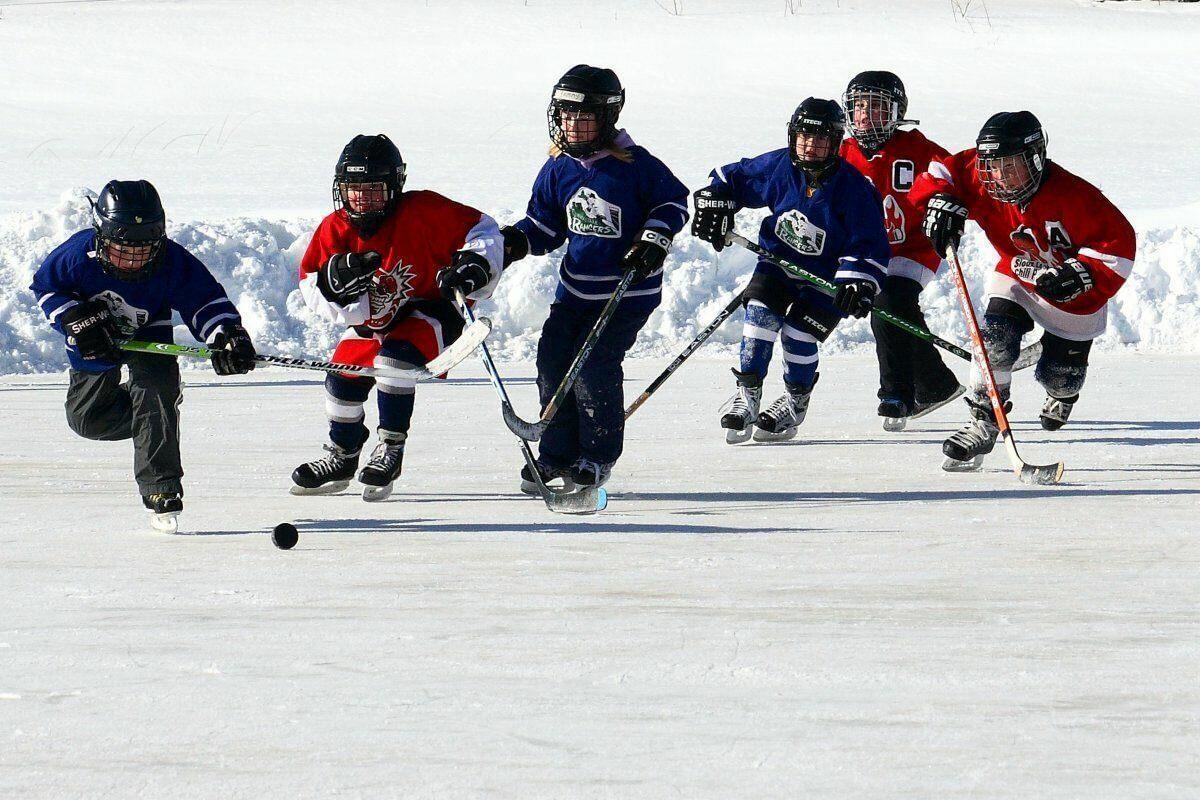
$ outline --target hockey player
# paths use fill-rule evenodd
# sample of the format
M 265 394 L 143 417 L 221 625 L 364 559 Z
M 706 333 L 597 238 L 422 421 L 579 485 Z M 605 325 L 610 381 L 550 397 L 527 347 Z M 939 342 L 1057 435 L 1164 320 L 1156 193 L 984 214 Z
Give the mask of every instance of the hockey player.
M 946 158 L 950 153 L 914 129 L 900 130 L 901 126 L 916 125 L 916 121 L 905 119 L 908 100 L 903 82 L 893 72 L 865 71 L 852 78 L 842 98 L 851 136 L 842 143 L 841 156 L 869 179 L 883 198 L 884 217 L 891 252 L 881 293 L 876 299 L 876 307 L 927 328 L 918 298 L 923 288 L 933 279 L 943 262 L 921 230 L 921 217 L 908 198 L 916 176 L 926 170 L 931 160 Z M 909 416 L 924 415 L 954 399 L 965 391 L 933 345 L 873 316 L 870 323 L 875 337 L 880 376 L 879 413 L 887 430 L 902 430 Z
M 175 357 L 122 351 L 118 343 L 128 338 L 161 343 L 173 343 L 172 311 L 176 311 L 197 340 L 210 343 L 213 367 L 219 375 L 242 374 L 254 368 L 256 353 L 235 306 L 205 266 L 186 249 L 165 236 L 165 215 L 158 193 L 147 180 L 108 182 L 92 206 L 93 227 L 75 233 L 48 256 L 35 274 L 31 287 L 52 327 L 65 336 L 70 369 L 66 403 L 67 424 L 80 436 L 98 441 L 133 440 L 135 478 L 145 507 L 153 513 L 155 527 L 174 532 L 182 507 L 182 470 L 179 442 L 180 375 Z M 121 366 L 128 368 L 129 380 L 121 382 Z
M 546 254 L 568 244 L 559 271 L 559 284 L 537 347 L 538 385 L 542 406 L 549 402 L 624 273 L 633 271 L 635 278 L 581 370 L 575 386 L 540 439 L 539 464 L 545 480 L 562 479 L 564 487 L 604 485 L 624 447 L 623 360 L 653 310 L 660 304 L 663 264 L 674 236 L 687 221 L 687 189 L 667 167 L 616 125 L 625 101 L 625 91 L 613 70 L 578 64 L 565 73 L 553 88 L 548 113 L 551 154 L 535 180 L 525 218 L 504 229 L 506 258 L 515 262 L 529 253 Z M 522 490 L 532 494 L 536 487 L 528 466 L 522 470 Z
M 738 209 L 768 207 L 771 213 L 760 226 L 759 245 L 835 283 L 839 290 L 833 299 L 768 261 L 759 260 L 746 290 L 745 318 L 735 398 L 720 422 L 729 443 L 791 439 L 807 413 L 810 397 L 818 378 L 818 347 L 846 314 L 861 318 L 869 313 L 884 277 L 889 251 L 879 195 L 864 176 L 838 156 L 846 119 L 837 102 L 809 97 L 798 106 L 788 124 L 788 146 L 712 170 L 710 185 L 694 193 L 693 234 L 722 250 Z M 760 413 L 762 389 L 776 339 L 782 334 L 785 394 Z
M 394 143 L 385 135 L 358 135 L 345 146 L 336 164 L 332 190 L 335 210 L 319 224 L 300 263 L 300 290 L 310 310 L 347 327 L 331 359 L 339 363 L 405 369 L 424 365 L 460 336 L 464 323 L 450 299 L 456 289 L 472 300 L 489 296 L 502 270 L 503 245 L 496 223 L 487 215 L 430 191 L 404 191 L 406 165 Z M 364 405 L 373 386 L 377 389 L 379 443 L 357 477 L 369 502 L 387 498 L 400 471 L 414 404 L 415 381 L 399 378 L 371 378 L 330 372 L 325 381 L 329 433 L 328 456 L 298 466 L 292 474 L 294 494 L 332 493 L 345 489 L 358 468 L 361 450 L 370 435 L 364 423 Z
M 1021 337 L 1037 323 L 1045 330 L 1035 377 L 1048 393 L 1039 417 L 1044 430 L 1057 430 L 1066 423 L 1084 384 L 1091 344 L 1106 328 L 1107 304 L 1131 272 L 1137 243 L 1130 223 L 1098 189 L 1047 159 L 1046 136 L 1038 119 L 1029 111 L 996 113 L 982 126 L 975 147 L 934 162 L 916 181 L 909 197 L 924 214 L 924 231 L 939 254 L 958 244 L 966 219 L 975 219 L 1001 258 L 990 276 L 981 331 L 1002 399 L 1007 400 L 1013 364 L 1019 352 Z M 976 369 L 972 389 L 966 398 L 973 420 L 943 443 L 947 469 L 975 469 L 993 448 L 999 430 L 982 381 Z

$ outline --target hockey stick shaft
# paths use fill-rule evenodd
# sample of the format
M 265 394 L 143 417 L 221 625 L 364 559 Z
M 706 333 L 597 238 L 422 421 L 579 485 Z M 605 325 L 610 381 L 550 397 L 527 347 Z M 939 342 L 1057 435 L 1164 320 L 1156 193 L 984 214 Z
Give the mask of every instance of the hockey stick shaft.
M 1040 466 L 1027 464 L 1018 453 L 1012 431 L 982 336 L 978 320 L 957 254 L 956 247 L 951 244 L 947 249 L 947 260 L 951 267 L 960 307 L 974 351 L 974 362 L 983 380 L 994 413 L 996 424 L 1015 474 L 1024 482 L 1039 483 L 1056 483 L 1061 477 L 1065 465 L 1061 463 Z
M 569 497 L 559 497 L 547 487 L 538 468 L 530 446 L 524 439 L 517 437 L 523 456 L 537 486 L 539 494 L 550 510 L 566 513 L 592 513 L 601 509 L 607 504 L 606 495 L 597 494 L 605 491 L 601 488 L 592 496 L 586 493 Z M 503 408 L 511 413 L 512 408 L 510 399 L 486 343 L 480 343 L 480 355 L 491 384 L 498 394 Z M 476 321 L 473 311 L 461 291 L 456 290 L 455 294 L 460 313 L 470 325 Z
M 627 421 L 676 371 L 743 303 L 744 289 L 729 302 L 706 328 L 699 332 L 693 340 L 631 404 L 624 414 Z

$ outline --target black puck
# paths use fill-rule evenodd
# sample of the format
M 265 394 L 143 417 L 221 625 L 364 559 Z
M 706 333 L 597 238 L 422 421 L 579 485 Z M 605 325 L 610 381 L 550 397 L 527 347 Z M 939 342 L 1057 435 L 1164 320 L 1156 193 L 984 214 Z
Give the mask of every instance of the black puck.
M 275 546 L 280 549 L 287 550 L 295 546 L 298 540 L 298 532 L 296 527 L 292 523 L 283 522 L 274 527 L 272 535 L 272 540 Z

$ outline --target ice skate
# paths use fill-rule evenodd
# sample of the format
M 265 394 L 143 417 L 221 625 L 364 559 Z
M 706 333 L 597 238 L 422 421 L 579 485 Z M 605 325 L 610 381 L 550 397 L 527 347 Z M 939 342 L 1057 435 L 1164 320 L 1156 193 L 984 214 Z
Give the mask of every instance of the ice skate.
M 183 506 L 181 494 L 177 492 L 166 492 L 164 493 L 155 493 L 142 498 L 144 506 L 151 512 L 151 526 L 157 531 L 170 534 L 178 532 L 178 516 L 182 512 Z
M 607 464 L 580 457 L 572 466 L 570 472 L 570 477 L 575 486 L 579 488 L 599 488 L 605 484 L 611 476 L 612 464 Z
M 1060 399 L 1047 395 L 1039 417 L 1042 428 L 1048 431 L 1056 431 L 1062 428 L 1068 420 L 1074 405 L 1078 401 L 1079 395 L 1077 394 L 1067 398 Z
M 401 473 L 406 434 L 380 430 L 380 442 L 373 451 L 367 463 L 359 473 L 358 480 L 364 485 L 363 500 L 369 502 L 377 502 L 387 499 L 391 494 L 394 481 Z
M 736 444 L 749 440 L 754 431 L 754 424 L 758 417 L 762 393 L 762 378 L 752 373 L 733 370 L 737 380 L 737 392 L 726 405 L 728 409 L 720 419 L 721 427 L 726 430 L 726 441 L 730 444 Z
M 909 410 L 907 405 L 901 399 L 888 397 L 881 400 L 877 410 L 878 415 L 883 418 L 883 429 L 888 432 L 898 432 L 905 429 Z
M 810 386 L 797 386 L 785 383 L 787 390 L 784 394 L 758 415 L 756 423 L 757 427 L 753 434 L 754 440 L 760 442 L 782 441 L 794 438 L 807 413 L 812 390 L 816 379 Z
M 302 464 L 292 472 L 293 485 L 289 491 L 294 495 L 310 495 L 335 493 L 347 489 L 358 466 L 360 451 L 350 452 L 334 444 L 325 444 L 324 448 L 329 454 L 323 458 Z
M 968 399 L 968 404 L 971 408 L 972 419 L 957 432 L 943 442 L 943 452 L 947 458 L 943 464 L 943 470 L 954 472 L 976 471 L 981 467 L 984 456 L 992 451 L 999 433 L 994 414 L 990 407 L 977 404 Z
M 966 390 L 965 386 L 957 383 L 949 393 L 940 398 L 931 400 L 925 400 L 917 399 L 913 406 L 908 417 L 910 420 L 917 419 L 929 414 L 946 405 L 964 394 Z
M 535 460 L 543 484 L 554 493 L 566 493 L 574 491 L 576 487 L 570 476 L 571 470 L 566 467 L 549 467 L 540 460 Z M 524 494 L 532 496 L 540 496 L 538 485 L 527 463 L 520 471 L 520 489 Z M 555 481 L 559 481 L 554 485 L 550 485 Z

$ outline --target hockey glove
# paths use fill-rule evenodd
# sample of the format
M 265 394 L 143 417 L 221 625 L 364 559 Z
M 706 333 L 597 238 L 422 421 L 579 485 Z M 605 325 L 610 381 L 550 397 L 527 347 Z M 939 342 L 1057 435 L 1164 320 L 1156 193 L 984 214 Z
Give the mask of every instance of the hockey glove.
M 944 193 L 939 193 L 932 196 L 929 200 L 921 229 L 928 238 L 937 254 L 944 257 L 951 246 L 957 248 L 963 232 L 968 215 L 967 207 L 954 196 Z
M 67 337 L 67 345 L 74 345 L 84 360 L 100 360 L 116 362 L 121 360 L 121 352 L 116 343 L 120 333 L 116 320 L 107 304 L 98 300 L 89 300 L 80 303 L 63 312 L 59 318 L 60 325 Z
M 736 201 L 721 189 L 709 186 L 698 190 L 693 195 L 695 214 L 692 224 L 692 234 L 698 238 L 709 243 L 719 253 L 726 245 L 726 235 L 734 228 L 734 217 L 738 209 Z
M 343 305 L 353 301 L 368 289 L 374 274 L 382 264 L 382 259 L 379 253 L 371 251 L 362 254 L 348 253 L 334 255 L 318 273 L 318 286 L 326 299 Z
M 628 252 L 622 257 L 620 264 L 625 271 L 634 273 L 633 283 L 639 283 L 661 268 L 671 245 L 671 238 L 652 229 L 643 229 Z
M 443 298 L 454 302 L 456 290 L 461 292 L 465 298 L 489 284 L 490 277 L 489 264 L 483 256 L 474 251 L 457 251 L 452 258 L 451 265 L 440 270 L 436 276 L 436 283 Z
M 1070 302 L 1094 287 L 1094 280 L 1089 267 L 1075 258 L 1067 258 L 1062 265 L 1055 265 L 1042 272 L 1036 279 L 1036 287 L 1039 294 L 1053 302 L 1062 303 Z
M 503 265 L 506 269 L 510 264 L 525 258 L 529 254 L 530 246 L 527 235 L 520 229 L 513 226 L 504 226 L 500 231 L 503 237 L 504 249 Z
M 872 310 L 877 292 L 877 288 L 874 282 L 861 278 L 849 278 L 843 279 L 834 277 L 837 290 L 834 300 L 836 306 L 843 314 L 861 318 L 866 317 Z
M 210 347 L 212 351 L 211 361 L 215 372 L 222 376 L 247 373 L 255 367 L 256 351 L 248 334 L 239 323 L 225 323 L 212 339 Z

